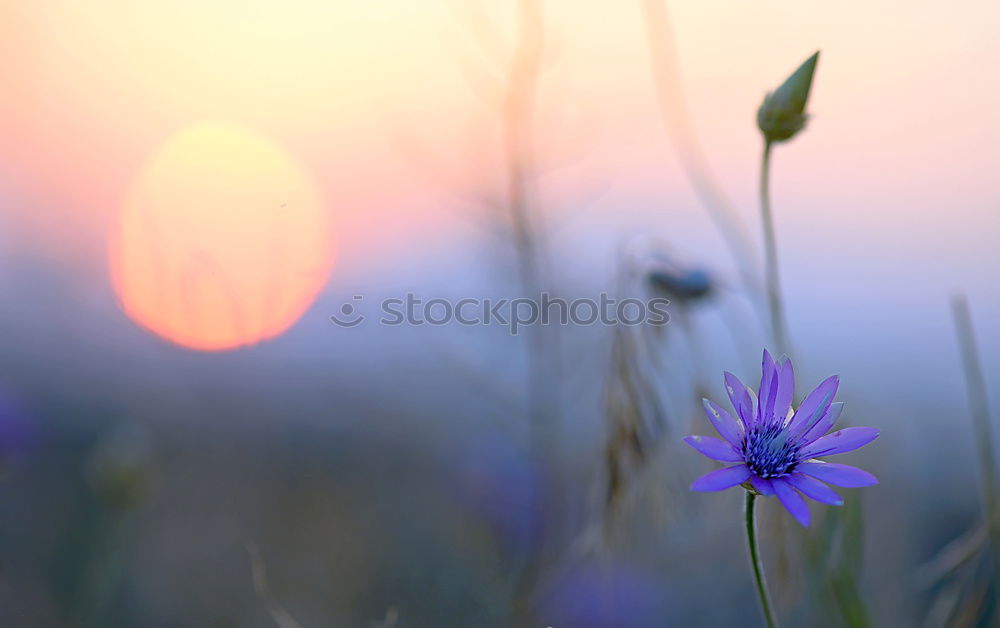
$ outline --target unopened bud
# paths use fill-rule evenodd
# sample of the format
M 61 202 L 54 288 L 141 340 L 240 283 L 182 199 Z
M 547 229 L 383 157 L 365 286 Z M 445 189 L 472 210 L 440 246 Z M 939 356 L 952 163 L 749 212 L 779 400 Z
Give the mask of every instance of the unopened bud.
M 768 93 L 757 113 L 758 126 L 767 141 L 772 142 L 784 141 L 793 138 L 805 125 L 809 116 L 805 111 L 819 55 L 818 51 L 802 63 L 774 92 Z
M 649 272 L 648 279 L 655 289 L 679 301 L 695 301 L 709 296 L 712 291 L 713 283 L 708 273 L 699 269 L 659 269 Z

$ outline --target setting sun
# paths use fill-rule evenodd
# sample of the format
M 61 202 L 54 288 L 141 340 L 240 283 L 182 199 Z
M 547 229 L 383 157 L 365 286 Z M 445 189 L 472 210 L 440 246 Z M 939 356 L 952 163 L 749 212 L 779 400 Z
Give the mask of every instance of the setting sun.
M 281 333 L 302 315 L 326 280 L 333 259 L 328 216 L 313 180 L 280 148 L 251 130 L 223 123 L 201 123 L 180 131 L 153 155 L 132 184 L 110 243 L 110 262 L 114 285 L 126 313 L 137 323 L 164 338 L 182 346 L 203 350 L 223 350 L 256 343 Z

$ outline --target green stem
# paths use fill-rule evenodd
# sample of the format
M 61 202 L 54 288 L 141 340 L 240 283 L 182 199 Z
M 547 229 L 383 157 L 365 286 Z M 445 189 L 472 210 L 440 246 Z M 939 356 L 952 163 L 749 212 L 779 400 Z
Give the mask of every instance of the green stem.
M 962 356 L 969 400 L 978 447 L 978 459 L 983 486 L 983 496 L 987 527 L 994 556 L 994 567 L 997 572 L 997 578 L 1000 583 L 1000 495 L 1000 487 L 998 487 L 996 458 L 993 447 L 993 437 L 985 381 L 977 348 L 968 302 L 964 295 L 957 295 L 952 302 L 952 307 L 960 351 Z
M 785 322 L 783 301 L 781 291 L 774 223 L 771 208 L 769 183 L 770 161 L 772 142 L 765 140 L 761 166 L 760 185 L 760 201 L 765 251 L 766 281 L 771 324 L 773 337 L 779 352 L 788 353 L 789 349 Z
M 777 628 L 778 624 L 775 618 L 767 590 L 763 568 L 758 549 L 756 534 L 754 509 L 756 494 L 747 490 L 745 504 L 745 519 L 748 545 L 751 564 L 753 569 L 756 586 L 764 617 L 768 628 Z

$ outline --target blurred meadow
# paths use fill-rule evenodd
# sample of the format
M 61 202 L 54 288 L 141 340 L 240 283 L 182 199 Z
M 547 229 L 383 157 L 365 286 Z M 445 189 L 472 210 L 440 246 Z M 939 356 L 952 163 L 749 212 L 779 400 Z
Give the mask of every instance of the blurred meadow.
M 796 403 L 828 375 L 839 374 L 844 424 L 879 427 L 878 441 L 843 458 L 880 478 L 877 487 L 841 490 L 844 507 L 811 504 L 812 526 L 802 529 L 773 498 L 758 499 L 760 543 L 777 616 L 783 626 L 1000 626 L 1000 501 L 993 450 L 1000 408 L 1000 80 L 1000 5 L 993 2 L 744 2 L 660 0 L 173 0 L 6 0 L 0 10 L 0 627 L 533 627 L 574 628 L 763 625 L 748 563 L 740 491 L 691 493 L 691 481 L 716 467 L 683 443 L 687 434 L 712 434 L 701 397 L 727 407 L 724 370 L 756 388 L 764 348 L 796 361 Z M 380 302 L 409 294 L 425 299 L 669 298 L 668 325 L 533 325 L 513 336 L 503 324 L 382 325 Z M 804 129 L 771 150 L 768 178 L 776 248 L 768 248 L 761 213 L 762 138 L 756 116 L 764 97 L 819 50 Z M 784 322 L 775 322 L 772 269 L 778 274 Z M 367 319 L 352 328 L 331 321 L 349 312 Z

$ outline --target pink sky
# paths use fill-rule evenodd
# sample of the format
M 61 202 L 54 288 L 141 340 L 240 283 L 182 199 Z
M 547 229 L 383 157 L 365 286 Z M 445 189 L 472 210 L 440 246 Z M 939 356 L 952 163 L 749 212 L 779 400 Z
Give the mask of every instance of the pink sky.
M 64 260 L 104 260 L 106 236 L 144 162 L 175 134 L 206 119 L 241 125 L 282 148 L 317 180 L 334 219 L 339 265 L 334 280 L 368 257 L 389 255 L 400 242 L 429 241 L 463 229 L 454 188 L 496 183 L 497 149 L 490 76 L 502 70 L 511 41 L 511 14 L 498 2 L 201 0 L 120 3 L 110 0 L 52 0 L 44 3 L 12 2 L 0 6 L 0 65 L 6 94 L 0 101 L 0 173 L 13 203 L 5 202 L 2 220 L 25 236 L 16 243 Z M 752 117 L 762 95 L 815 49 L 822 49 L 808 132 L 776 153 L 775 196 L 781 236 L 791 259 L 808 259 L 814 241 L 818 256 L 842 253 L 931 273 L 958 274 L 998 263 L 995 170 L 1000 160 L 1000 86 L 990 78 L 1000 63 L 999 8 L 994 2 L 932 3 L 724 2 L 670 2 L 690 111 L 708 157 L 748 224 L 753 226 L 759 140 Z M 636 224 L 662 229 L 664 219 L 708 228 L 667 143 L 651 84 L 640 2 L 547 1 L 547 27 L 553 56 L 541 92 L 542 149 L 560 167 L 544 182 L 563 205 L 604 192 L 590 213 L 604 220 L 635 213 Z M 400 135 L 417 138 L 438 161 L 416 163 L 401 149 Z M 483 8 L 481 26 L 470 26 L 471 7 Z

